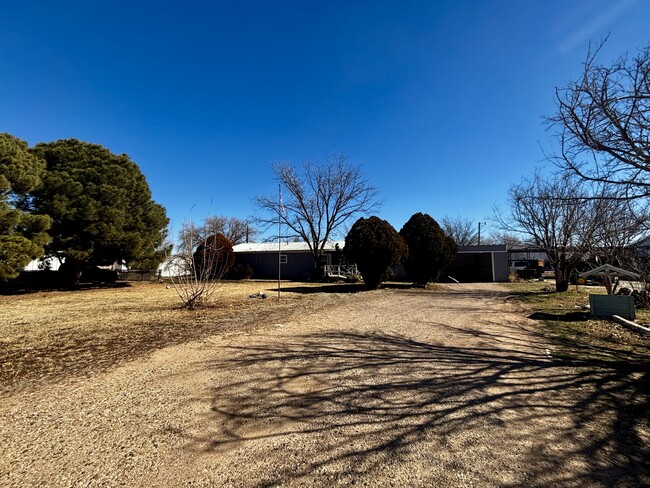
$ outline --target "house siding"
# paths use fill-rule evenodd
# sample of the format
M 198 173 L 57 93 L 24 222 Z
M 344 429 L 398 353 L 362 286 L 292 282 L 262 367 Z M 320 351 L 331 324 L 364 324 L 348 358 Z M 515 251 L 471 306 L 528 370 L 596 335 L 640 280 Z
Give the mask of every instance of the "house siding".
M 253 277 L 258 278 L 278 278 L 278 253 L 264 252 L 238 252 L 236 255 L 236 264 L 249 265 L 253 270 Z M 308 280 L 311 276 L 311 272 L 315 270 L 314 262 L 313 258 L 310 254 L 302 252 L 282 252 L 280 253 L 287 256 L 287 262 L 282 264 L 281 275 L 282 279 L 301 280 Z
M 253 273 L 253 278 L 278 279 L 278 266 L 279 256 L 278 243 L 243 243 L 233 246 L 236 264 L 251 266 Z M 313 278 L 313 274 L 317 269 L 311 252 L 305 242 L 290 242 L 281 244 L 280 254 L 286 256 L 286 263 L 281 264 L 281 279 L 307 281 Z M 326 259 L 320 264 L 338 264 L 342 256 L 343 241 L 326 243 L 323 254 Z

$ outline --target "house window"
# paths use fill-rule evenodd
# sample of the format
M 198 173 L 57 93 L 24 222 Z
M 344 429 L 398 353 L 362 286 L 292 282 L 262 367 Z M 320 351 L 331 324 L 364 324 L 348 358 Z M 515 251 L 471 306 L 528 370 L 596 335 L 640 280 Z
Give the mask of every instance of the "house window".
M 285 254 L 281 254 L 280 257 L 280 264 L 287 264 L 287 255 Z

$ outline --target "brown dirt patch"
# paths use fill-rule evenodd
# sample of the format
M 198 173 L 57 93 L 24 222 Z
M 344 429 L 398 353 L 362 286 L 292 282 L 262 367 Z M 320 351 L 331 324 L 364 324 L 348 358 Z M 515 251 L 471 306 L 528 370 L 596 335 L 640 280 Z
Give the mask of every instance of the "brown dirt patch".
M 226 282 L 216 292 L 208 308 L 189 312 L 180 308 L 180 302 L 173 288 L 165 284 L 146 282 L 136 282 L 127 287 L 39 293 L 1 297 L 0 322 L 0 383 L 5 391 L 21 388 L 39 381 L 47 381 L 71 375 L 83 375 L 110 367 L 118 363 L 136 358 L 165 346 L 190 341 L 213 334 L 234 331 L 241 332 L 264 323 L 274 315 L 289 313 L 302 298 L 307 302 L 309 297 L 302 293 L 283 292 L 281 303 L 277 304 L 277 282 Z M 266 300 L 250 299 L 249 295 L 264 290 L 269 296 Z M 320 285 L 306 284 L 302 287 L 307 290 Z

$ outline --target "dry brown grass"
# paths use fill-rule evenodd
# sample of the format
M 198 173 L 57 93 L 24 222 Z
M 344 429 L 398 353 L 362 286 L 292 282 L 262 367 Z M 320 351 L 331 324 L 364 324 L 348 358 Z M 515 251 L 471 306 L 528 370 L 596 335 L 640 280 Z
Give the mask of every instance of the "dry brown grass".
M 0 297 L 0 383 L 5 391 L 15 389 L 26 384 L 73 374 L 82 374 L 114 365 L 122 361 L 132 359 L 164 346 L 188 341 L 217 332 L 242 332 L 256 324 L 264 323 L 296 308 L 297 304 L 310 301 L 310 295 L 304 290 L 319 284 L 304 284 L 299 292 L 286 291 L 282 293 L 282 301 L 277 302 L 277 284 L 272 282 L 226 282 L 215 294 L 209 307 L 194 311 L 183 310 L 174 289 L 165 284 L 138 282 L 125 287 L 47 292 Z M 261 291 L 267 293 L 268 299 L 250 299 L 249 295 Z

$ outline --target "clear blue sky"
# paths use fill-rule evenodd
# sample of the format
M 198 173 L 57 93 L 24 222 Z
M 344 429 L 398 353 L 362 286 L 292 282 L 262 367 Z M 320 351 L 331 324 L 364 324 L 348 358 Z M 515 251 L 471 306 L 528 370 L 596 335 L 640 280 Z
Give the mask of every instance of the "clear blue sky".
M 485 220 L 495 203 L 503 202 L 508 186 L 544 163 L 540 145 L 548 148 L 550 136 L 541 119 L 554 111 L 554 90 L 579 74 L 589 43 L 610 34 L 602 59 L 607 60 L 650 43 L 650 2 L 642 0 L 378 1 L 162 1 L 60 2 L 24 0 L 4 3 L 0 20 L 0 132 L 8 132 L 33 143 L 71 137 L 104 145 L 114 152 L 129 154 L 147 177 L 155 200 L 164 205 L 176 228 L 191 214 L 196 222 L 210 213 L 246 218 L 254 213 L 253 196 L 276 191 L 269 166 L 276 161 L 322 160 L 329 154 L 344 151 L 352 162 L 361 165 L 386 202 L 379 214 L 399 229 L 415 211 Z

